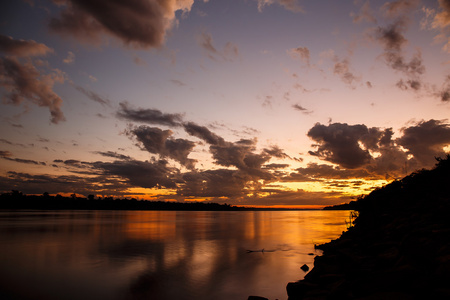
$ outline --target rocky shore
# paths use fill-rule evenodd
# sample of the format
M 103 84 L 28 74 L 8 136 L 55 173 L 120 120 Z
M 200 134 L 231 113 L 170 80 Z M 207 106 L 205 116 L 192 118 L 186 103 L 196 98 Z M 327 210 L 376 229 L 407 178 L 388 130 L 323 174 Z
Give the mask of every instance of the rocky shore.
M 450 285 L 448 280 L 450 276 L 450 155 L 445 159 L 438 159 L 435 169 L 418 171 L 400 180 L 395 181 L 350 204 L 359 214 L 352 227 L 339 238 L 327 244 L 316 246 L 324 251 L 322 256 L 315 257 L 314 267 L 301 281 L 289 283 L 287 289 L 289 300 L 310 299 L 450 299 Z

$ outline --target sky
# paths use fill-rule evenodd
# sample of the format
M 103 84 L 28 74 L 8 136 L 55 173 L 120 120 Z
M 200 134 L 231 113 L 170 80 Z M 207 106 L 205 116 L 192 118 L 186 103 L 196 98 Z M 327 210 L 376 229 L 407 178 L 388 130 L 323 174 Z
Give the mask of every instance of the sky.
M 90 195 L 168 201 L 201 201 L 255 206 L 314 207 L 344 203 L 416 170 L 434 167 L 437 157 L 444 157 L 450 150 L 450 1 L 405 1 L 207 0 L 11 0 L 0 3 L 0 193 L 18 190 L 26 194 Z

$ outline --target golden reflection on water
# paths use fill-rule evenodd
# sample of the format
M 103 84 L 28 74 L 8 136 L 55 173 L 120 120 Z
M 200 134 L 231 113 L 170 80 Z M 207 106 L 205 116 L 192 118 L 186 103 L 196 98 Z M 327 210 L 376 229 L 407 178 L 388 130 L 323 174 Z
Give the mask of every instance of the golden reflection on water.
M 51 212 L 0 212 L 0 277 L 9 279 L 0 284 L 0 293 L 19 294 L 19 298 L 30 299 L 20 288 L 26 283 L 27 289 L 50 299 L 136 299 L 140 298 L 157 299 L 245 299 L 250 295 L 258 294 L 273 299 L 286 299 L 285 287 L 287 282 L 301 279 L 306 274 L 298 268 L 305 263 L 312 267 L 314 244 L 324 243 L 339 236 L 346 229 L 345 222 L 349 215 L 348 211 L 283 211 L 217 212 L 147 211 L 69 211 Z M 265 252 L 246 252 L 263 248 Z

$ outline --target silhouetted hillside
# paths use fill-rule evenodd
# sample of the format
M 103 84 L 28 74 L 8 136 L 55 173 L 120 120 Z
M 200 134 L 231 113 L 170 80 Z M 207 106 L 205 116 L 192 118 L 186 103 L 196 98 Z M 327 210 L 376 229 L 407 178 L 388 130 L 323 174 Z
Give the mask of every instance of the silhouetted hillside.
M 414 172 L 400 180 L 394 181 L 380 188 L 376 189 L 369 194 L 349 203 L 327 207 L 323 210 L 332 210 L 336 209 L 351 210 L 356 210 L 361 212 L 370 211 L 373 213 L 385 210 L 394 210 L 409 206 L 413 204 L 423 204 L 432 201 L 438 201 L 442 198 L 448 198 L 450 190 L 450 155 L 443 159 L 441 158 L 436 158 L 437 162 L 436 166 L 431 170 L 425 169 Z
M 290 300 L 299 299 L 450 299 L 450 288 L 447 280 L 450 276 L 450 155 L 443 159 L 439 159 L 435 168 L 431 170 L 421 170 L 376 190 L 352 203 L 351 207 L 359 211 L 359 217 L 355 220 L 354 225 L 338 239 L 317 247 L 324 250 L 323 256 L 315 257 L 314 267 L 302 281 L 288 284 L 287 289 Z

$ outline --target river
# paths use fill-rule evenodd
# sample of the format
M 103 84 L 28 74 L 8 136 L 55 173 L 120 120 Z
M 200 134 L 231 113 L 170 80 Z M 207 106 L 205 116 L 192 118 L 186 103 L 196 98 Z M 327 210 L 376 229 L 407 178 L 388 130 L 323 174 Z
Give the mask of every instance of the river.
M 285 287 L 288 282 L 302 279 L 306 273 L 299 268 L 305 263 L 312 268 L 315 253 L 314 245 L 337 238 L 346 228 L 345 221 L 349 216 L 349 211 L 240 211 L 236 212 L 214 211 L 11 211 L 0 211 L 0 299 L 100 299 L 209 300 L 247 299 L 248 295 L 258 295 L 271 299 L 287 299 Z

